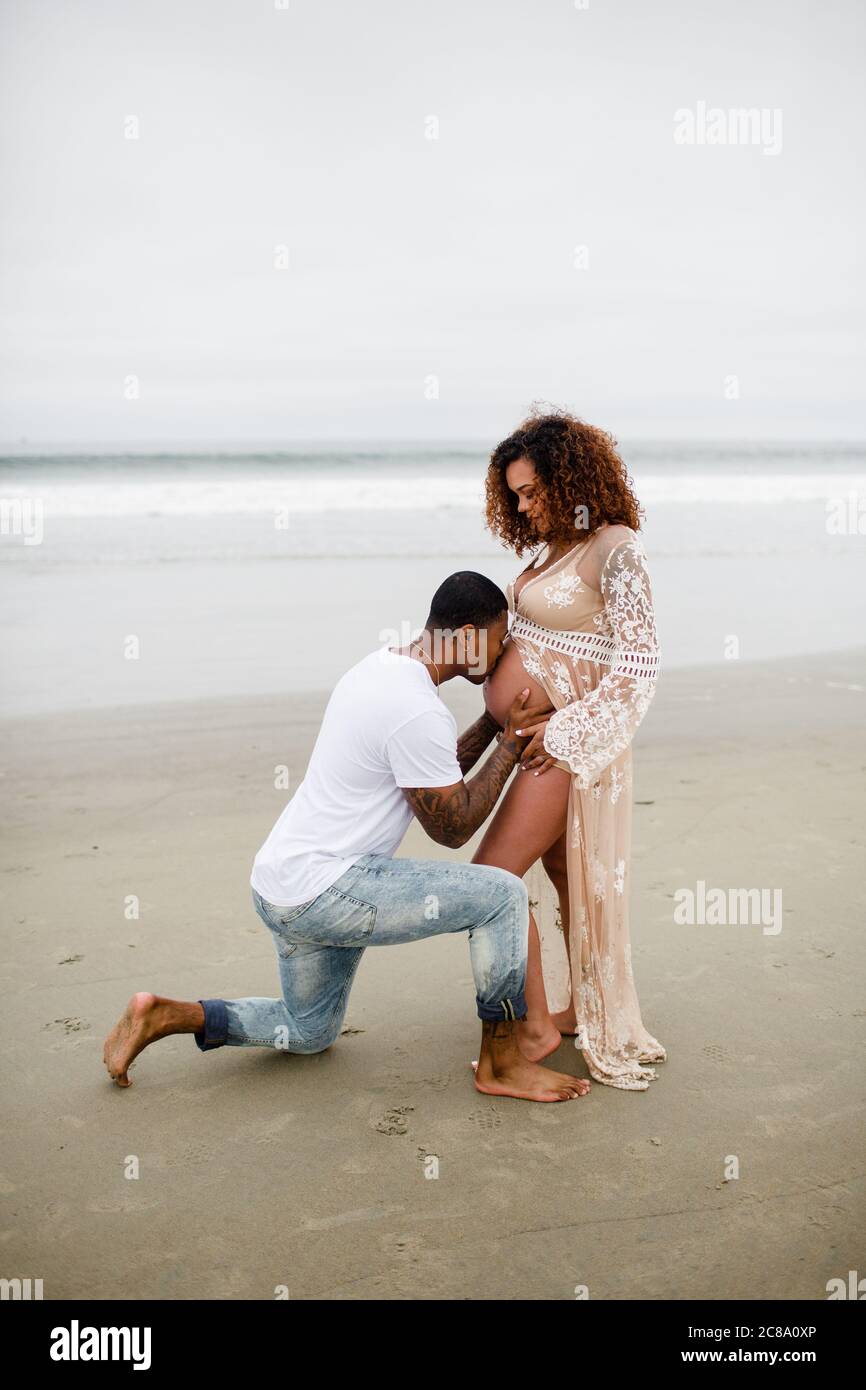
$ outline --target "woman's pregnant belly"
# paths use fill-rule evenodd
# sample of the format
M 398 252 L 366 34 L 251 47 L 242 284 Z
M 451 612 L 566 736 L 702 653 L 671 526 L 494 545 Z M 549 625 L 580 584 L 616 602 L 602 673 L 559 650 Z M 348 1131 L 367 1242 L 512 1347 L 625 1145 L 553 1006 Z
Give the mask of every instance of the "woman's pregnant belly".
M 523 690 L 528 688 L 530 693 L 526 703 L 527 707 L 550 703 L 548 696 L 539 682 L 529 675 L 522 663 L 517 647 L 509 639 L 494 669 L 484 685 L 484 696 L 487 710 L 500 726 L 504 726 L 509 711 L 513 702 Z

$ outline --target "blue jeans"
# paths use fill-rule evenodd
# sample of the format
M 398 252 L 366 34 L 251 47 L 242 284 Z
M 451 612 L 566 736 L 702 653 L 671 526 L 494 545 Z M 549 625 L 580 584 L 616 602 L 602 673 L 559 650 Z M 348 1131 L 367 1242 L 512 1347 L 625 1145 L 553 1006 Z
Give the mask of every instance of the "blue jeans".
M 253 904 L 274 938 L 281 978 L 282 999 L 260 998 L 202 1000 L 206 1024 L 194 1039 L 202 1051 L 221 1046 L 267 1046 L 295 1053 L 317 1053 L 329 1047 L 340 1033 L 355 972 L 366 947 L 402 944 L 439 934 L 467 931 L 480 1019 L 487 1020 L 515 1019 L 526 1014 L 524 991 L 528 934 L 528 894 L 523 880 L 505 870 L 490 866 L 392 858 L 365 854 L 330 887 L 306 904 L 284 908 L 268 903 L 253 889 Z

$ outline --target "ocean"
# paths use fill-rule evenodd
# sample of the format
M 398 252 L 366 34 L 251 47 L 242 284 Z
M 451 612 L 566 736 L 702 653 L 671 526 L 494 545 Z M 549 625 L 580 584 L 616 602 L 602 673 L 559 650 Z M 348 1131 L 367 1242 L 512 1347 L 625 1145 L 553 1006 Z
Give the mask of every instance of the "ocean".
M 433 445 L 361 443 L 283 449 L 192 446 L 156 450 L 9 448 L 0 458 L 0 578 L 3 588 L 0 714 L 9 715 L 257 693 L 325 690 L 360 656 L 396 633 L 403 641 L 422 624 L 434 588 L 453 569 L 479 569 L 502 585 L 524 565 L 485 532 L 482 505 L 486 450 L 476 443 Z M 721 445 L 654 442 L 621 446 L 645 515 L 643 532 L 652 574 L 664 667 L 815 653 L 860 645 L 866 630 L 866 445 Z

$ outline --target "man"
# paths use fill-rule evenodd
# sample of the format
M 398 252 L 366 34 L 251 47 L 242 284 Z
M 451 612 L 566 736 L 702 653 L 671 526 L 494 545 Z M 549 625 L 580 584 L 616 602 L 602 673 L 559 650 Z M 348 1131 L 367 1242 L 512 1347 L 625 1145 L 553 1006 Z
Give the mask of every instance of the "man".
M 507 633 L 507 603 L 500 589 L 479 573 L 461 572 L 450 576 L 435 593 L 423 634 L 407 648 L 375 650 L 343 676 L 332 693 L 304 779 L 255 858 L 251 880 L 254 905 L 275 940 L 284 997 L 187 1002 L 136 994 L 105 1043 L 104 1063 L 116 1083 L 128 1087 L 130 1062 L 153 1040 L 178 1033 L 192 1033 L 201 1051 L 223 1046 L 269 1046 L 296 1053 L 319 1053 L 339 1037 L 353 978 L 366 947 L 403 943 L 446 932 L 467 931 L 482 1033 L 475 1085 L 485 1093 L 539 1101 L 569 1100 L 585 1093 L 589 1084 L 526 1060 L 519 1049 L 516 1024 L 525 1016 L 524 986 L 529 921 L 526 885 L 510 872 L 490 866 L 393 858 L 414 813 L 434 842 L 462 847 L 490 814 L 528 739 L 517 734 L 517 725 L 533 724 L 543 710 L 525 708 L 528 690 L 514 703 L 493 754 L 470 782 L 464 779 L 500 728 L 486 713 L 457 741 L 455 720 L 439 697 L 439 685 L 458 676 L 480 685 L 496 664 Z

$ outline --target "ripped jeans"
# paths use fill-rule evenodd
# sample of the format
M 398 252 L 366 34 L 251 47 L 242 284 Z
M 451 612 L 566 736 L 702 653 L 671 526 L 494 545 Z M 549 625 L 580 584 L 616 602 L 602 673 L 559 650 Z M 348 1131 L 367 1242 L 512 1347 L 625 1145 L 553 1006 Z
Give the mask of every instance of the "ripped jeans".
M 394 858 L 367 853 L 354 863 L 334 884 L 308 903 L 283 908 L 269 903 L 253 890 L 254 906 L 275 940 L 283 998 L 204 999 L 205 1027 L 193 1036 L 201 1051 L 221 1046 L 267 1046 L 295 1053 L 317 1053 L 329 1047 L 340 1033 L 355 972 L 367 947 L 401 944 L 443 933 L 467 931 L 476 992 L 477 1012 L 482 1020 L 518 1019 L 526 1014 L 524 994 L 529 919 L 528 896 L 524 880 L 498 867 Z

